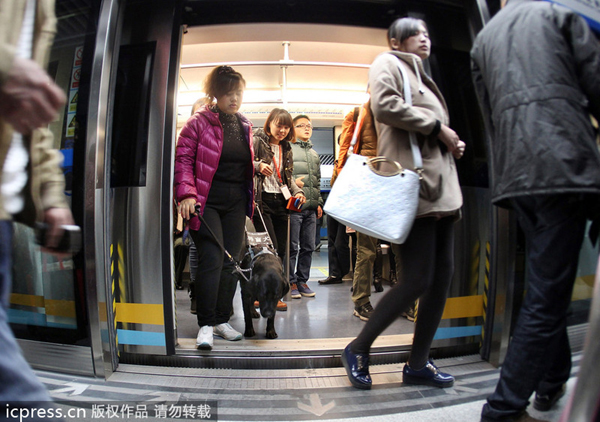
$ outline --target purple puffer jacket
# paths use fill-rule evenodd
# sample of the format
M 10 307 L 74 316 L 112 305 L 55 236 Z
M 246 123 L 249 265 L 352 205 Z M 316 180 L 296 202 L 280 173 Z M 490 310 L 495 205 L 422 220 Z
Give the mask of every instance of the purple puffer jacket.
M 223 146 L 223 130 L 217 113 L 212 111 L 206 106 L 202 106 L 186 123 L 180 133 L 176 151 L 174 181 L 176 198 L 178 202 L 191 197 L 201 204 L 201 211 L 203 215 L 213 178 L 218 166 Z M 246 179 L 247 202 L 246 215 L 252 217 L 254 200 L 253 171 L 252 123 L 241 114 L 237 113 L 242 123 L 245 135 L 250 147 L 251 160 L 248 164 L 248 173 Z M 200 219 L 193 216 L 189 224 L 190 229 L 197 231 L 200 227 Z

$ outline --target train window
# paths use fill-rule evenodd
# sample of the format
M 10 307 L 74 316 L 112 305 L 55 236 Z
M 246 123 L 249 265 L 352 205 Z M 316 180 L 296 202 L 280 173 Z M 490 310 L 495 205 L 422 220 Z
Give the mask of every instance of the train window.
M 35 242 L 34 229 L 15 222 L 13 249 L 13 284 L 8 317 L 17 338 L 74 345 L 89 345 L 89 328 L 87 319 L 83 277 L 83 266 L 81 257 L 59 258 L 41 251 Z M 50 57 L 48 72 L 67 95 L 68 101 L 62 113 L 49 125 L 54 141 L 54 147 L 60 150 L 64 158 L 62 166 L 66 181 L 65 199 L 71 206 L 76 223 L 81 224 L 83 169 L 83 137 L 80 129 L 86 125 L 85 102 L 89 86 L 86 55 L 92 49 L 96 23 L 97 7 L 92 0 L 56 0 L 57 31 Z

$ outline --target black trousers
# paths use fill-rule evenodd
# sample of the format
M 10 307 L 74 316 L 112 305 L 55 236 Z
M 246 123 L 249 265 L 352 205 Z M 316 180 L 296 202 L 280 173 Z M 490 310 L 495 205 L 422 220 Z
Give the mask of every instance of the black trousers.
M 266 227 L 264 228 L 259 214 L 255 213 L 253 221 L 257 230 L 267 230 L 279 257 L 284 261 L 286 253 L 286 245 L 288 241 L 287 233 L 289 212 L 286 208 L 286 202 L 282 194 L 275 194 L 264 192 L 262 193 L 261 210 Z
M 346 226 L 340 223 L 332 217 L 327 215 L 328 250 L 328 255 L 329 275 L 337 278 L 341 278 L 349 272 L 350 268 L 349 236 L 346 232 Z
M 403 245 L 391 245 L 395 250 L 398 273 L 403 272 L 398 284 L 389 290 L 377 305 L 372 315 L 357 338 L 352 343 L 351 348 L 354 353 L 369 353 L 372 344 L 378 336 L 419 298 L 419 314 L 415 324 L 415 331 L 409 363 L 412 368 L 421 369 L 426 363 L 434 336 L 442 317 L 450 284 L 454 273 L 454 217 L 446 217 L 438 220 L 434 218 L 420 218 L 416 220 L 408 237 Z
M 527 408 L 531 394 L 535 391 L 539 394 L 553 394 L 568 380 L 571 368 L 571 354 L 567 331 L 567 311 L 571 301 L 572 291 L 577 272 L 579 255 L 585 232 L 587 201 L 580 195 L 547 195 L 515 198 L 511 200 L 526 238 L 527 291 L 507 352 L 496 389 L 483 409 L 482 415 L 492 419 L 500 419 L 517 414 Z
M 195 292 L 197 304 L 197 317 L 199 328 L 206 325 L 213 326 L 229 321 L 232 308 L 232 302 L 237 285 L 238 279 L 234 271 L 234 266 L 226 257 L 206 227 L 203 223 L 198 231 L 190 231 L 198 252 L 198 266 L 195 279 Z M 227 251 L 236 259 L 240 256 L 241 249 L 244 244 L 247 196 L 242 185 L 221 185 L 217 188 L 213 187 L 210 192 L 203 216 L 207 224 Z

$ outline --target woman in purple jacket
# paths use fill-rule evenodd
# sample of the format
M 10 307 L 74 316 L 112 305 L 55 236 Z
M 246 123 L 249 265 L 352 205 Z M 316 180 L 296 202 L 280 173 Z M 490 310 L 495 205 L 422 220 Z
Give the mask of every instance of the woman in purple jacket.
M 189 219 L 190 233 L 198 250 L 198 267 L 195 278 L 198 324 L 200 328 L 196 342 L 197 348 L 209 350 L 213 348 L 213 333 L 230 341 L 240 340 L 243 336 L 228 323 L 237 282 L 233 266 L 226 258 L 212 235 L 195 214 L 195 208 L 198 204 L 206 224 L 210 227 L 226 250 L 234 257 L 238 257 L 244 242 L 244 232 L 246 216 L 252 217 L 253 207 L 253 155 L 251 122 L 238 112 L 242 102 L 245 81 L 240 73 L 227 66 L 219 66 L 212 70 L 205 82 L 204 90 L 210 102 L 202 107 L 187 121 L 180 134 L 176 149 L 175 172 L 175 190 L 183 218 Z

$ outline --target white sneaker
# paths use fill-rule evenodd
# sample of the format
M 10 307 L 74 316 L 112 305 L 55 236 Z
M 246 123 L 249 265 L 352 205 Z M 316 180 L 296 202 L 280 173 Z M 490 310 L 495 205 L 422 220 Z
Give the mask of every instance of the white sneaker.
M 202 326 L 199 331 L 197 336 L 196 345 L 198 349 L 211 350 L 213 346 L 213 326 Z
M 242 334 L 234 329 L 229 323 L 224 323 L 214 326 L 214 334 L 223 338 L 229 341 L 236 341 L 242 339 Z

